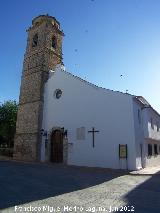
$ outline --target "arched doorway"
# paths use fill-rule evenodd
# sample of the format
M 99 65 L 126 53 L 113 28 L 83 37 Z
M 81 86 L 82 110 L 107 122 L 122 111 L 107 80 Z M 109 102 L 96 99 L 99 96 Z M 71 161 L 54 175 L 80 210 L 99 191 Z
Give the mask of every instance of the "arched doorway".
M 51 136 L 51 150 L 50 150 L 51 152 L 50 159 L 52 162 L 61 163 L 63 162 L 63 134 L 61 130 L 54 130 Z

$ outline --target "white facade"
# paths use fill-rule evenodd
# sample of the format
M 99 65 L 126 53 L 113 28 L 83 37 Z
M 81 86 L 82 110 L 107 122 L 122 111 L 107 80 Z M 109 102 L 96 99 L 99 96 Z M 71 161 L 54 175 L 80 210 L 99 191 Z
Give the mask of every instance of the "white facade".
M 136 167 L 137 169 L 143 167 L 160 165 L 160 131 L 159 127 L 160 123 L 160 116 L 149 104 L 143 97 L 139 97 L 141 98 L 135 98 L 133 99 L 134 113 L 135 133 L 135 137 L 136 155 Z M 152 146 L 150 155 L 149 153 L 148 146 Z
M 146 128 L 151 129 L 146 125 L 149 114 L 149 109 L 141 110 L 143 104 L 132 95 L 125 93 L 117 92 L 101 88 L 87 82 L 63 70 L 59 67 L 55 72 L 51 71 L 50 76 L 45 85 L 44 100 L 43 123 L 42 128 L 49 133 L 48 138 L 48 143 L 46 148 L 44 141 L 45 137 L 43 137 L 41 149 L 41 161 L 50 161 L 50 146 L 51 134 L 53 130 L 63 128 L 67 131 L 67 142 L 68 146 L 67 153 L 67 164 L 72 165 L 109 168 L 134 170 L 150 164 L 146 155 L 148 152 L 146 139 L 154 137 L 159 144 L 160 137 L 160 133 L 158 132 L 159 137 L 153 130 L 147 132 Z M 126 159 L 119 159 L 119 145 L 127 144 L 128 158 Z M 100 132 L 95 133 L 95 145 L 93 148 L 93 142 L 92 133 L 88 133 L 93 127 Z M 55 92 L 58 89 L 62 90 L 62 95 L 58 100 L 55 96 Z M 138 108 L 140 111 L 141 120 L 140 122 L 137 114 Z M 156 114 L 156 118 L 160 123 L 160 118 L 158 114 Z
M 160 128 L 159 130 L 160 124 L 160 117 L 159 115 L 154 109 L 150 108 L 144 108 L 143 112 L 144 122 L 144 143 L 146 147 L 146 151 L 148 154 L 148 145 L 149 143 L 152 147 L 152 154 L 151 156 L 147 156 L 146 161 L 146 166 L 150 166 L 155 165 L 153 166 L 160 164 Z M 154 146 L 157 145 L 157 154 L 155 153 Z M 151 124 L 152 122 L 152 126 Z

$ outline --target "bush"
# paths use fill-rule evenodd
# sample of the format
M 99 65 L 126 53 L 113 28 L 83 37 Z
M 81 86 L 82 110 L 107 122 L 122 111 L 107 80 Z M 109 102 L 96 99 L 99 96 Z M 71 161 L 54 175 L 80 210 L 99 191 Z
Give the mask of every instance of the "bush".
M 9 157 L 13 157 L 13 148 L 0 148 L 0 155 Z
M 17 101 L 7 101 L 2 104 L 0 104 L 0 144 L 2 144 L 7 143 L 8 147 L 13 147 L 14 136 L 16 129 L 16 122 L 18 106 L 16 102 Z

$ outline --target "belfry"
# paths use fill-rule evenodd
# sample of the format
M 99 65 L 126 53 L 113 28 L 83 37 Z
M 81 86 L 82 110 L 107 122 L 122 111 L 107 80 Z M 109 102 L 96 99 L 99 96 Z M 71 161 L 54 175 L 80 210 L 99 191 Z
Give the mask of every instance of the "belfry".
M 44 85 L 48 78 L 48 74 L 49 70 L 54 70 L 57 64 L 62 64 L 62 41 L 64 34 L 60 28 L 60 24 L 54 17 L 47 15 L 41 15 L 33 19 L 31 27 L 27 30 L 28 34 L 27 44 L 26 51 L 24 56 L 23 69 L 21 83 L 19 102 L 18 114 L 17 119 L 15 140 L 14 151 L 14 159 L 35 161 L 40 159 L 40 148 L 41 138 L 40 131 L 42 123 L 43 107 L 43 95 Z

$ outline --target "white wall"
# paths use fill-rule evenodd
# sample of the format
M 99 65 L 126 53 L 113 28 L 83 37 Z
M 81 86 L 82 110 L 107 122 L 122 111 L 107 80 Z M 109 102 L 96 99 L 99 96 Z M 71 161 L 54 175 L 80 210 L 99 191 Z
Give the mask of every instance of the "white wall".
M 160 144 L 160 129 L 159 127 L 159 131 L 157 131 L 157 123 L 158 123 L 160 127 L 160 117 L 152 108 L 145 108 L 143 109 L 144 119 L 144 141 L 146 148 L 146 166 L 155 166 L 160 165 L 160 148 L 159 150 Z M 151 144 L 152 146 L 152 154 L 154 154 L 150 157 L 148 157 L 148 144 Z M 157 144 L 158 150 L 158 155 L 155 155 L 154 150 L 154 144 Z M 153 121 L 153 129 L 151 126 L 151 117 Z
M 57 70 L 49 79 L 45 86 L 44 101 L 44 107 L 43 124 L 42 128 L 49 131 L 54 127 L 63 127 L 68 130 L 68 142 L 74 144 L 70 146 L 68 156 L 68 164 L 73 165 L 78 165 L 111 168 L 126 168 L 126 164 L 125 160 L 119 161 L 119 144 L 128 144 L 128 169 L 136 169 L 135 141 L 134 134 L 133 109 L 132 96 L 118 92 L 114 92 L 93 86 L 66 72 Z M 83 126 L 86 128 L 85 140 L 77 140 L 76 135 L 76 129 Z M 87 132 L 93 127 L 100 131 L 95 137 L 95 148 L 92 147 L 92 135 Z M 54 97 L 54 91 L 59 88 L 64 92 L 59 100 Z
M 136 157 L 136 168 L 139 169 L 140 169 L 146 166 L 146 146 L 144 142 L 144 122 L 143 109 L 142 111 L 143 105 L 139 102 L 137 101 L 135 97 L 133 97 L 133 105 L 134 123 L 135 139 Z
M 145 138 L 150 138 L 156 140 L 160 140 L 160 129 L 159 127 L 159 131 L 157 131 L 157 123 L 158 123 L 160 128 L 160 117 L 152 108 L 144 108 L 144 121 L 145 127 L 144 125 L 145 131 L 144 130 L 145 134 Z M 153 121 L 153 129 L 151 126 L 151 117 Z
M 149 166 L 154 166 L 160 164 L 160 152 L 159 147 L 158 147 L 159 153 L 159 155 L 155 156 L 153 151 L 153 156 L 149 157 L 148 156 L 148 144 L 152 144 L 152 148 L 154 151 L 154 144 L 158 144 L 156 146 L 160 146 L 160 129 L 158 133 L 157 130 L 157 122 L 158 122 L 160 126 L 160 117 L 152 108 L 148 107 L 144 107 L 144 105 L 137 101 L 133 97 L 133 101 L 134 121 L 135 135 L 136 155 L 136 169 Z M 154 126 L 154 130 L 151 126 L 151 116 L 153 121 Z M 140 112 L 141 119 L 139 122 L 138 115 L 138 109 Z

